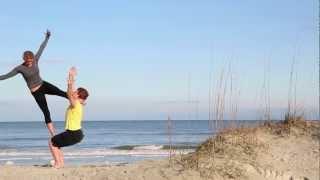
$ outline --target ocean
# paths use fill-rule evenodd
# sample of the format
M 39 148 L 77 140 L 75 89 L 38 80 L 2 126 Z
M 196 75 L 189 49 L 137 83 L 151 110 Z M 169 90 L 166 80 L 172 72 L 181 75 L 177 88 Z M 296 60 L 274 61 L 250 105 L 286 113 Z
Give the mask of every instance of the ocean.
M 197 145 L 204 141 L 209 137 L 213 135 L 216 131 L 210 127 L 209 121 L 201 120 L 181 120 L 172 122 L 171 128 L 168 129 L 168 121 L 83 121 L 82 128 L 85 136 L 81 143 L 70 147 L 63 148 L 66 165 L 101 165 L 131 163 L 142 160 L 151 159 L 159 159 L 168 157 L 169 153 L 169 144 L 174 149 L 174 153 L 182 154 L 194 151 Z M 49 135 L 44 123 L 40 122 L 0 122 L 0 165 L 6 164 L 27 165 L 44 165 L 48 164 L 52 158 L 48 146 L 48 139 Z M 250 126 L 262 123 L 262 121 L 237 121 L 236 126 Z M 64 127 L 64 122 L 54 122 L 57 132 L 62 132 Z M 232 125 L 231 121 L 223 121 L 225 127 Z M 167 136 L 170 130 L 172 136 Z

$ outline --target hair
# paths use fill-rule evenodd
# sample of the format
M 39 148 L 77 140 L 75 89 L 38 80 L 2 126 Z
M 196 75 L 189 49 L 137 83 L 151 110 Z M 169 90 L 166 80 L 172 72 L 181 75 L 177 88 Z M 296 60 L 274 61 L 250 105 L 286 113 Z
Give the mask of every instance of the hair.
M 88 91 L 84 88 L 81 87 L 77 89 L 78 91 L 78 95 L 80 99 L 86 100 L 87 99 L 89 95 Z
M 30 58 L 34 58 L 34 55 L 32 51 L 25 51 L 23 54 L 23 59 L 30 57 Z

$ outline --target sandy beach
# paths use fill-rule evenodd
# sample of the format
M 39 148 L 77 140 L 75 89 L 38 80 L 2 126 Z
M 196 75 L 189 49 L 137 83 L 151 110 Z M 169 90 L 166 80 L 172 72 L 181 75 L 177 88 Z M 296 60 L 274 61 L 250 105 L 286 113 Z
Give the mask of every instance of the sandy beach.
M 0 180 L 80 180 L 172 180 L 198 180 L 213 179 L 217 180 L 228 179 L 271 180 L 319 180 L 319 156 L 320 122 L 296 121 L 298 122 L 288 123 L 266 124 L 260 127 L 250 128 L 226 129 L 218 135 L 208 140 L 199 146 L 196 152 L 180 156 L 176 156 L 171 159 L 157 160 L 149 160 L 143 161 L 133 164 L 106 166 L 68 166 L 62 169 L 55 169 L 51 167 L 35 166 L 27 166 L 5 165 L 0 166 Z
M 0 21 L 0 94 L 0 180 L 320 180 L 320 0 L 189 0 L 155 0 L 123 1 L 111 0 L 75 1 L 5 0 L 1 2 Z

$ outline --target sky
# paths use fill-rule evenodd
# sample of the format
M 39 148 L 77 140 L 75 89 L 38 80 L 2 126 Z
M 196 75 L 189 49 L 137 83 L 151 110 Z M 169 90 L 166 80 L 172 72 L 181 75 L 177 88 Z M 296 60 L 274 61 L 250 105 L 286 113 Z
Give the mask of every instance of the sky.
M 310 119 L 317 119 L 318 99 L 319 19 L 318 1 L 314 0 L 305 1 L 297 0 L 253 0 L 231 1 L 206 0 L 194 1 L 171 0 L 151 1 L 144 0 L 130 1 L 126 0 L 110 1 L 61 1 L 23 1 L 14 0 L 2 2 L 0 9 L 0 74 L 5 74 L 22 62 L 22 53 L 26 50 L 36 51 L 44 37 L 44 33 L 48 28 L 52 34 L 48 44 L 40 60 L 40 69 L 42 79 L 51 83 L 62 89 L 66 90 L 66 77 L 68 69 L 72 66 L 78 67 L 77 85 L 87 88 L 90 94 L 85 110 L 85 120 L 165 120 L 169 116 L 173 119 L 208 119 L 217 108 L 218 97 L 225 97 L 224 118 L 229 119 L 233 113 L 232 107 L 237 107 L 236 119 L 260 119 L 263 113 L 266 95 L 270 96 L 271 116 L 275 119 L 282 118 L 287 108 L 289 98 L 290 74 L 292 68 L 295 87 L 296 107 Z M 0 82 L 1 93 L 0 106 L 1 121 L 43 121 L 43 117 L 20 74 L 12 78 Z M 47 98 L 53 121 L 63 121 L 68 102 L 60 97 L 49 96 Z

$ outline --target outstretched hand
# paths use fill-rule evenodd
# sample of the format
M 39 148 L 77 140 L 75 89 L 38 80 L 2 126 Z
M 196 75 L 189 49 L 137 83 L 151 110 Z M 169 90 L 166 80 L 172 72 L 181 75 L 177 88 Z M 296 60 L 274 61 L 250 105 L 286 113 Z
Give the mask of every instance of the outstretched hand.
M 46 39 L 47 39 L 51 36 L 51 32 L 47 29 L 46 33 L 45 34 Z
M 77 74 L 77 69 L 75 67 L 71 67 L 69 71 L 68 83 L 70 84 L 73 83 L 74 79 L 75 81 L 75 77 Z
M 69 71 L 69 74 L 74 77 L 77 75 L 77 71 L 76 67 L 71 67 Z

